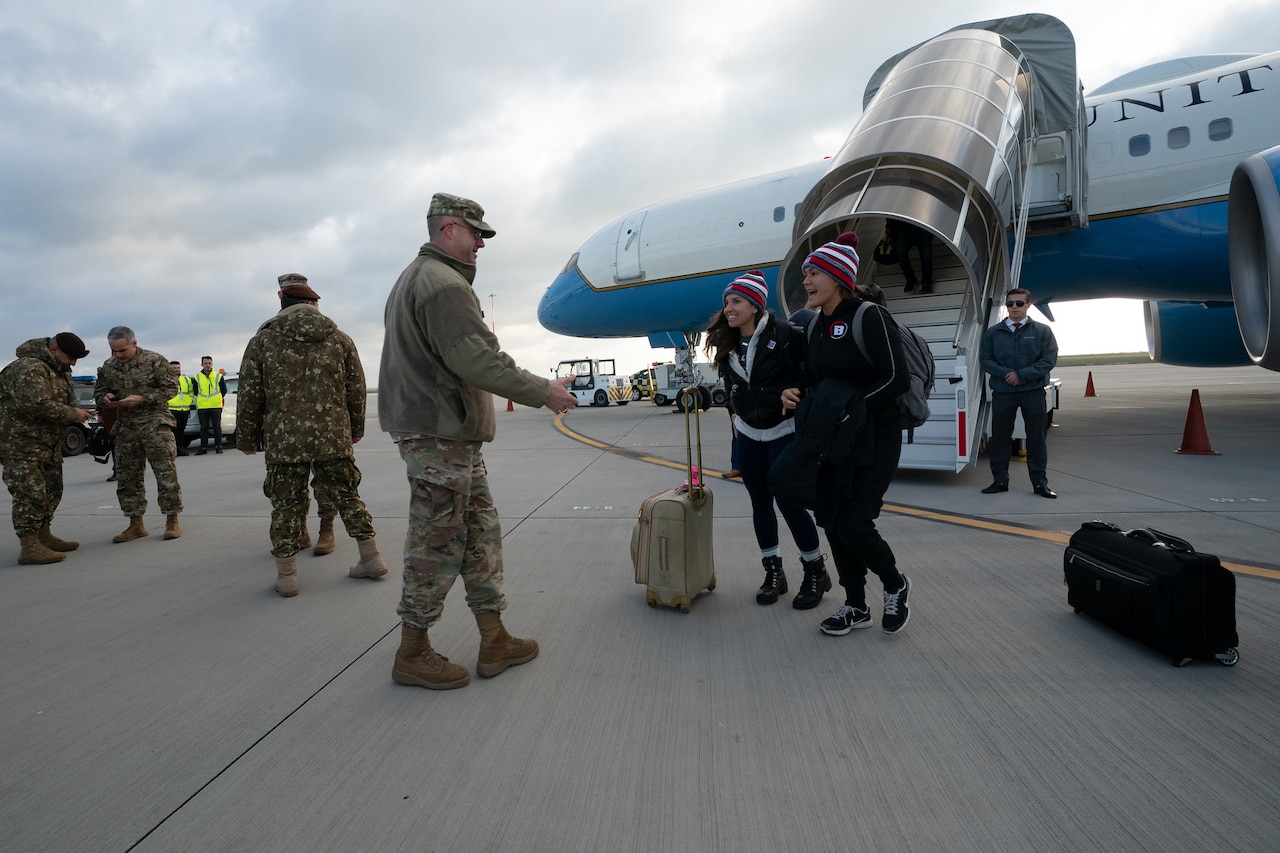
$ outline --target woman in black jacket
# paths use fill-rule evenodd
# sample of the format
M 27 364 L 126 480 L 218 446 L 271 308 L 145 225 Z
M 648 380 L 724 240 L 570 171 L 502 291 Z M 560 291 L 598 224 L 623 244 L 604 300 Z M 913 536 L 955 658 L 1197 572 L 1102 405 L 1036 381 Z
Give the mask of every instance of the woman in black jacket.
M 901 454 L 901 419 L 895 400 L 910 384 L 896 323 L 885 309 L 873 303 L 864 303 L 857 291 L 857 236 L 849 231 L 811 253 L 802 265 L 808 307 L 819 312 L 805 340 L 806 383 L 811 391 L 826 379 L 843 380 L 861 388 L 866 408 L 866 422 L 851 456 L 834 475 L 839 477 L 835 508 L 821 507 L 820 516 L 847 602 L 820 626 L 821 632 L 842 636 L 854 629 L 871 627 L 872 621 L 864 592 L 867 571 L 877 574 L 884 587 L 883 631 L 895 634 L 906 626 L 909 616 L 907 598 L 911 588 L 907 577 L 898 570 L 894 553 L 874 526 Z M 868 304 L 860 319 L 866 354 L 856 341 L 851 329 L 862 304 Z M 796 387 L 782 393 L 783 406 L 793 410 L 802 392 Z
M 774 497 L 767 483 L 770 466 L 792 439 L 795 430 L 792 414 L 783 410 L 781 391 L 799 385 L 802 374 L 800 355 L 802 332 L 767 312 L 768 285 L 760 272 L 753 270 L 732 281 L 724 291 L 724 307 L 712 319 L 704 349 L 717 366 L 728 393 L 737 435 L 738 468 L 752 504 L 754 530 L 766 575 L 755 599 L 763 606 L 774 603 L 789 590 L 780 553 L 775 501 L 799 549 L 804 578 L 792 606 L 797 609 L 812 609 L 831 586 L 814 521 L 803 507 Z

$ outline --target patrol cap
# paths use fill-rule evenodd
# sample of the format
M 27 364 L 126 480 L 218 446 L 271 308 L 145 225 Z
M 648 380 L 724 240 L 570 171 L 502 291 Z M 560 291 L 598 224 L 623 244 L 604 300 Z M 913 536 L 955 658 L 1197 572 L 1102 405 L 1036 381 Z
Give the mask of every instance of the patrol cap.
M 428 218 L 436 216 L 452 216 L 461 219 L 476 230 L 483 238 L 488 239 L 496 236 L 496 231 L 483 220 L 484 210 L 480 205 L 469 199 L 444 193 L 436 193 L 432 198 L 431 204 L 427 214 Z
M 308 280 L 304 275 L 296 273 L 290 273 L 278 276 L 278 284 L 282 295 L 297 298 L 319 300 L 321 297 L 307 285 Z
M 80 337 L 70 332 L 63 332 L 55 335 L 54 340 L 59 350 L 72 359 L 78 359 L 87 356 L 89 352 Z

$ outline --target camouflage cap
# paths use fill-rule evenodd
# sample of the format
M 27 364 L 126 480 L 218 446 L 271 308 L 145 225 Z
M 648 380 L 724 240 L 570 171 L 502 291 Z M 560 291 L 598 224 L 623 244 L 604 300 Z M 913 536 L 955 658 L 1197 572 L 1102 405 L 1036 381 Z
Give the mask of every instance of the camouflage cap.
M 427 214 L 428 218 L 436 216 L 451 216 L 459 218 L 477 230 L 481 237 L 488 239 L 496 236 L 496 231 L 483 220 L 484 210 L 480 205 L 469 199 L 444 193 L 436 193 L 433 197 Z
M 279 290 L 282 297 L 291 297 L 309 300 L 319 300 L 320 296 L 308 286 L 306 277 L 297 273 L 289 273 L 278 277 Z

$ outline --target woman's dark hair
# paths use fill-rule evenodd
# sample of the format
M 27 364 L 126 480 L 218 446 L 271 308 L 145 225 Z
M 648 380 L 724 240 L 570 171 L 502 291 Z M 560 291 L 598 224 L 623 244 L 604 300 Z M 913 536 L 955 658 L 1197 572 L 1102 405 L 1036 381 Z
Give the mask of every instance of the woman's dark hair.
M 713 363 L 718 369 L 722 368 L 729 357 L 736 350 L 742 339 L 742 334 L 739 329 L 729 326 L 722 309 L 712 317 L 706 333 L 706 342 L 703 348 L 704 352 L 711 357 Z M 753 305 L 757 324 L 763 322 L 763 312 Z

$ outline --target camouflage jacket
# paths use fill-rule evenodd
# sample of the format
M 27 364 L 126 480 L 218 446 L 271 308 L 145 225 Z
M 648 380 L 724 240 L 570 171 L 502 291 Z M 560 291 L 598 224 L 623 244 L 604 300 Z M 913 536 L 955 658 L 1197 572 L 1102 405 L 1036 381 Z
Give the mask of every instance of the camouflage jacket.
M 77 422 L 70 367 L 59 362 L 49 350 L 49 338 L 34 338 L 20 345 L 16 351 L 17 359 L 0 371 L 0 458 L 36 460 L 57 463 L 61 462 L 61 445 L 67 424 Z
M 434 244 L 424 244 L 415 260 L 403 271 L 388 297 L 384 317 L 385 333 L 378 383 L 378 412 L 382 431 L 426 435 L 456 440 L 491 441 L 496 433 L 493 393 L 534 408 L 545 404 L 551 381 L 520 368 L 509 355 L 500 350 L 497 339 L 484 320 L 479 301 L 472 287 L 476 266 L 455 260 Z
M 302 304 L 286 308 L 262 325 L 247 346 L 239 371 L 236 441 L 239 450 L 265 449 L 267 463 L 294 463 L 353 457 L 353 442 L 363 438 L 367 395 L 364 373 L 354 341 L 314 306 Z
M 100 411 L 104 408 L 104 397 L 111 392 L 117 400 L 137 394 L 143 398 L 137 407 L 120 407 L 116 409 L 118 417 L 113 433 L 117 439 L 130 439 L 161 426 L 176 427 L 176 421 L 168 407 L 168 401 L 178 393 L 178 384 L 167 359 L 161 354 L 138 347 L 134 357 L 126 363 L 112 357 L 98 369 L 94 392 L 95 399 Z

